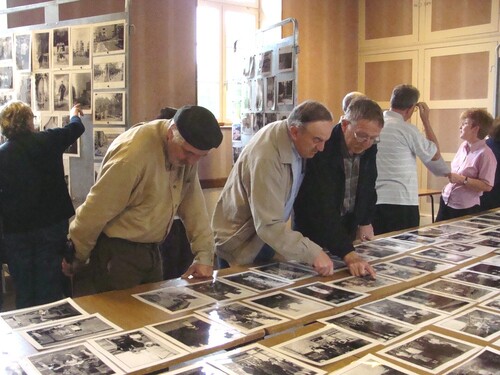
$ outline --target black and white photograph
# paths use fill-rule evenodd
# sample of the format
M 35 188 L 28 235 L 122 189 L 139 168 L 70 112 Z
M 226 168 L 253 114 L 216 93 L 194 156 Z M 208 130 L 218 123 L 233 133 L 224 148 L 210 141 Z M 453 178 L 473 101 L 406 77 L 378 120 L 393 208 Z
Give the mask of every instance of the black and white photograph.
M 83 69 L 90 69 L 91 51 L 90 26 L 85 26 L 83 27 L 73 27 L 70 29 L 71 51 L 71 65 L 74 67 L 79 67 Z
M 104 375 L 120 375 L 125 373 L 88 343 L 83 343 L 74 346 L 45 351 L 38 354 L 31 355 L 22 360 L 21 364 L 25 371 L 30 374 L 39 374 L 43 375 L 53 373 L 83 375 L 95 374 Z
M 498 229 L 499 228 L 491 230 L 485 230 L 487 231 L 477 233 L 478 235 L 487 237 L 491 237 L 496 239 L 500 239 L 500 231 L 496 229 Z
M 418 374 L 405 368 L 398 366 L 379 357 L 377 357 L 371 354 L 368 354 L 357 360 L 339 370 L 330 373 L 329 375 L 416 375 Z
M 290 282 L 283 279 L 276 278 L 265 274 L 253 271 L 247 271 L 245 272 L 239 273 L 227 276 L 223 276 L 222 279 L 249 288 L 254 291 L 259 292 L 278 288 L 290 285 Z
M 480 306 L 488 308 L 500 312 L 500 297 L 497 297 L 497 298 L 483 302 Z
M 404 341 L 393 345 L 378 352 L 392 359 L 431 373 L 436 374 L 458 363 L 479 350 L 478 346 L 467 342 L 429 331 L 425 331 Z
M 438 326 L 473 337 L 489 341 L 496 339 L 500 334 L 500 314 L 484 309 L 474 308 L 435 323 Z
M 269 50 L 262 53 L 260 58 L 259 67 L 259 74 L 265 76 L 271 74 L 272 68 L 273 50 Z
M 253 89 L 252 90 L 253 96 L 252 100 L 253 104 L 253 107 L 255 111 L 261 111 L 263 110 L 264 90 L 264 81 L 261 77 L 252 81 L 253 85 Z
M 483 246 L 493 248 L 489 251 L 492 251 L 500 247 L 500 241 L 499 239 L 491 238 L 486 238 L 481 240 L 472 242 L 473 245 L 478 246 Z
M 228 301 L 238 299 L 246 298 L 255 295 L 256 293 L 246 288 L 242 288 L 236 285 L 225 282 L 219 279 L 187 285 L 183 287 L 194 291 L 208 297 L 212 298 L 217 301 Z
M 148 325 L 146 328 L 176 344 L 187 351 L 192 352 L 203 349 L 208 348 L 220 347 L 230 342 L 237 341 L 245 336 L 243 333 L 227 325 L 213 321 L 197 315 L 188 315 L 178 319 L 163 322 L 152 325 Z
M 13 40 L 11 35 L 3 35 L 5 36 L 0 36 L 0 61 L 8 60 L 12 60 L 13 56 L 12 52 L 13 50 Z
M 425 259 L 412 256 L 407 256 L 401 258 L 395 259 L 390 262 L 391 264 L 395 264 L 407 267 L 414 268 L 425 271 L 435 273 L 441 272 L 456 266 L 452 264 L 440 262 L 428 259 Z
M 359 276 L 361 277 L 353 276 L 344 278 L 333 281 L 327 284 L 340 287 L 349 290 L 362 293 L 367 293 L 377 289 L 392 285 L 399 283 L 399 281 L 394 279 L 387 278 L 382 276 L 378 276 L 374 279 L 370 274 L 366 276 Z
M 50 64 L 51 58 L 50 51 L 51 31 L 47 30 L 48 31 L 39 31 L 33 33 L 32 46 L 32 63 L 33 71 L 44 70 L 50 69 Z
M 463 220 L 459 221 L 453 223 L 461 227 L 464 227 L 472 229 L 475 231 L 484 230 L 490 228 L 490 225 L 487 225 L 483 223 L 477 223 L 469 221 Z
M 440 241 L 439 239 L 421 236 L 416 235 L 409 232 L 406 232 L 401 234 L 391 237 L 397 240 L 406 241 L 416 244 L 420 244 L 420 246 L 433 244 Z
M 0 363 L 0 373 L 4 374 L 13 375 L 26 375 L 26 372 L 22 369 L 21 365 L 16 361 L 7 362 L 9 361 Z
M 93 85 L 94 89 L 108 89 L 125 88 L 125 54 L 118 54 L 116 55 L 95 57 L 93 60 Z
M 278 87 L 277 104 L 281 106 L 292 105 L 293 105 L 294 89 L 294 80 L 286 80 L 284 81 L 278 81 Z
M 427 290 L 411 289 L 397 294 L 391 295 L 391 299 L 404 302 L 416 306 L 430 309 L 439 312 L 437 313 L 454 314 L 471 306 L 471 302 L 467 300 L 453 296 L 440 295 Z
M 120 331 L 122 329 L 97 313 L 91 315 L 79 317 L 61 322 L 58 322 L 42 327 L 29 328 L 20 332 L 20 335 L 24 338 L 34 347 L 39 350 L 52 348 L 58 346 L 71 344 L 99 336 L 106 335 Z
M 4 105 L 5 104 L 9 101 L 13 100 L 15 98 L 15 94 L 13 91 L 7 92 L 3 91 L 5 92 L 0 92 L 0 105 Z
M 480 273 L 493 276 L 500 277 L 500 266 L 495 265 L 481 262 L 467 267 L 463 270 L 466 270 Z
M 120 22 L 94 25 L 92 30 L 93 56 L 114 53 L 121 53 L 125 52 L 125 37 L 126 33 L 124 32 L 125 26 L 124 21 Z
M 13 330 L 25 329 L 30 327 L 46 325 L 58 321 L 58 322 L 70 319 L 76 317 L 88 315 L 86 311 L 79 306 L 70 298 L 66 298 L 52 303 L 0 313 L 0 319 Z
M 200 314 L 212 320 L 219 321 L 234 327 L 238 330 L 246 334 L 280 324 L 289 321 L 289 319 L 283 317 L 243 303 L 238 302 L 228 303 L 229 304 L 218 305 L 195 311 L 195 313 Z
M 371 247 L 380 248 L 384 248 L 393 250 L 399 252 L 404 252 L 409 251 L 421 246 L 420 244 L 410 243 L 412 242 L 394 240 L 393 238 L 383 238 L 377 239 L 369 242 Z
M 50 111 L 50 96 L 51 90 L 50 73 L 35 73 L 34 86 L 35 91 L 34 92 L 35 96 L 34 101 L 35 107 L 35 111 Z
M 466 361 L 452 370 L 444 374 L 446 375 L 492 375 L 497 374 L 500 367 L 500 351 L 488 347 L 485 348 L 479 353 Z
M 0 89 L 3 90 L 11 90 L 14 88 L 13 81 L 13 70 L 12 66 L 3 66 L 1 67 L 0 68 Z
M 80 107 L 84 113 L 91 113 L 92 97 L 92 89 L 91 72 L 74 72 L 76 73 L 71 73 L 70 77 L 71 97 L 70 107 L 72 107 L 76 104 L 80 104 Z
M 443 315 L 427 309 L 418 307 L 386 298 L 362 305 L 356 307 L 356 309 L 400 322 L 405 324 L 409 324 L 415 326 L 423 326 L 434 322 L 443 318 Z
M 156 365 L 164 363 L 183 356 L 187 354 L 187 352 L 165 340 L 148 330 L 144 329 L 138 329 L 106 336 L 96 339 L 89 340 L 90 344 L 128 373 Z
M 443 242 L 436 245 L 435 247 L 448 251 L 454 252 L 465 255 L 472 256 L 481 256 L 489 253 L 493 250 L 487 247 L 481 246 L 477 246 L 470 244 L 461 243 L 457 242 L 450 241 L 448 242 Z
M 394 322 L 369 314 L 353 310 L 326 318 L 317 320 L 320 322 L 340 327 L 346 330 L 354 332 L 369 339 L 378 341 L 386 345 L 394 341 L 398 340 L 415 331 L 414 327 Z
M 19 70 L 30 70 L 31 64 L 31 34 L 18 34 L 14 36 L 15 48 L 15 56 L 16 68 L 19 72 Z
M 293 70 L 293 47 L 292 45 L 288 45 L 279 48 L 278 67 L 278 68 L 280 72 L 291 71 Z
M 476 285 L 466 284 L 459 282 L 454 281 L 450 279 L 437 279 L 425 284 L 419 285 L 418 288 L 421 289 L 431 290 L 435 292 L 443 294 L 452 296 L 459 297 L 473 301 L 482 301 L 486 299 L 491 298 L 497 292 L 493 290 L 481 287 Z
M 288 318 L 293 319 L 297 319 L 303 317 L 322 311 L 332 308 L 331 306 L 292 294 L 281 291 L 262 295 L 245 300 L 246 302 L 276 313 L 283 315 Z
M 14 81 L 15 95 L 17 99 L 31 106 L 32 106 L 31 93 L 31 77 L 30 73 L 17 73 L 14 77 Z
M 266 80 L 266 96 L 265 109 L 271 111 L 276 109 L 276 78 L 277 77 L 273 76 L 271 77 L 267 77 Z
M 418 236 L 428 237 L 433 238 L 437 238 L 449 233 L 437 227 L 422 227 L 424 228 L 419 228 L 415 230 L 409 232 L 410 234 Z
M 372 260 L 381 259 L 400 254 L 398 251 L 389 249 L 371 246 L 368 242 L 355 246 L 355 250 L 358 254 L 362 255 L 363 259 L 368 260 Z
M 52 33 L 53 40 L 52 45 L 52 68 L 55 69 L 69 68 L 70 64 L 70 56 L 69 33 L 69 28 L 65 27 L 63 28 L 58 28 L 53 30 Z
M 255 267 L 251 267 L 251 269 L 256 271 L 261 272 L 290 281 L 296 281 L 313 277 L 318 275 L 315 271 L 301 267 L 291 262 L 278 262 L 276 263 Z
M 483 216 L 478 216 L 480 217 L 475 217 L 462 221 L 466 223 L 472 222 L 473 223 L 477 223 L 484 224 L 490 226 L 496 226 L 500 224 L 497 219 L 485 217 Z
M 60 127 L 59 117 L 56 115 L 47 114 L 43 114 L 39 117 L 41 117 L 40 127 L 40 131 L 43 131 Z
M 289 289 L 290 291 L 315 300 L 335 306 L 341 306 L 367 297 L 370 295 L 365 293 L 355 292 L 335 286 L 320 282 L 317 282 Z
M 53 77 L 54 78 L 53 83 L 53 105 L 54 111 L 69 111 L 70 107 L 69 73 L 65 74 L 54 74 Z
M 114 140 L 121 134 L 126 130 L 123 128 L 94 128 L 94 159 L 100 159 L 104 157 L 109 147 Z
M 283 375 L 321 375 L 326 374 L 326 372 L 303 363 L 277 352 L 274 350 L 258 344 L 252 344 L 208 359 L 208 362 L 219 368 L 229 374 L 245 375 L 264 374 L 274 375 L 278 374 Z
M 323 366 L 347 357 L 355 355 L 376 345 L 375 341 L 369 340 L 346 330 L 337 327 L 327 326 L 318 330 L 292 339 L 274 346 L 273 348 L 285 354 L 316 366 Z
M 176 313 L 201 307 L 216 302 L 211 298 L 204 296 L 185 288 L 169 287 L 131 295 L 134 297 L 145 303 L 149 304 L 169 313 Z
M 434 247 L 429 248 L 415 252 L 414 255 L 425 258 L 440 260 L 446 262 L 455 263 L 453 264 L 458 264 L 469 261 L 473 258 L 472 256 L 454 253 L 450 252 Z
M 464 271 L 458 271 L 442 276 L 444 277 L 462 281 L 468 283 L 480 285 L 491 288 L 500 289 L 500 277 L 497 277 L 485 274 L 477 273 L 477 272 L 462 270 Z
M 442 236 L 442 240 L 451 241 L 456 241 L 464 243 L 467 243 L 476 241 L 485 237 L 478 236 L 474 234 L 470 234 L 459 232 L 455 233 L 449 233 Z
M 93 98 L 93 115 L 94 113 L 93 123 L 102 125 L 111 124 L 125 124 L 125 92 L 95 92 Z
M 444 233 L 454 233 L 458 232 L 465 233 L 472 233 L 477 232 L 477 229 L 458 225 L 458 224 L 462 222 L 452 222 L 454 223 L 446 224 L 441 224 L 435 227 L 433 227 L 443 232 Z
M 412 268 L 406 267 L 391 263 L 384 262 L 382 263 L 375 264 L 371 267 L 376 271 L 377 275 L 385 276 L 403 281 L 409 281 L 417 279 L 421 277 L 429 274 L 429 272 Z
M 227 375 L 227 373 L 222 371 L 211 365 L 202 361 L 192 365 L 190 365 L 180 368 L 174 370 L 170 369 L 165 372 L 156 373 L 159 375 L 167 374 L 170 375 Z

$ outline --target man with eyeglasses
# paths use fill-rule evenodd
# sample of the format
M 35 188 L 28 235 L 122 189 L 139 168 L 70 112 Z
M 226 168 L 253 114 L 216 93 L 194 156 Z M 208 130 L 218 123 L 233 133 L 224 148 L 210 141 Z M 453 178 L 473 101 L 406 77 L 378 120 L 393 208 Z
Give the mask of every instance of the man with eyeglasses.
M 393 90 L 390 101 L 390 110 L 384 112 L 385 125 L 378 148 L 377 162 L 378 176 L 376 186 L 378 196 L 375 217 L 373 223 L 375 234 L 380 234 L 419 226 L 420 222 L 416 158 L 418 157 L 431 172 L 438 176 L 445 176 L 450 172 L 449 168 L 441 157 L 438 142 L 430 123 L 429 116 L 430 110 L 426 103 L 418 101 L 420 94 L 417 88 L 411 85 L 398 85 Z M 425 136 L 421 133 L 417 127 L 408 122 L 416 109 L 418 111 L 424 128 Z
M 353 242 L 356 238 L 363 240 L 373 237 L 372 221 L 376 200 L 375 182 L 377 177 L 376 162 L 377 144 L 380 140 L 379 136 L 384 125 L 382 110 L 376 102 L 361 96 L 351 101 L 339 124 L 335 126 L 323 152 L 308 160 L 304 179 L 294 205 L 294 228 L 345 261 L 352 275 L 376 277 L 373 268 L 355 252 Z

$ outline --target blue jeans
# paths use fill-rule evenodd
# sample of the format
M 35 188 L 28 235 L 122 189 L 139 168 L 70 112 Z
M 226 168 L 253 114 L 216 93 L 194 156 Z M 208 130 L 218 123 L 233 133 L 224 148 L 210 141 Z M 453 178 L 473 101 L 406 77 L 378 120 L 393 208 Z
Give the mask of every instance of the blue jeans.
M 56 301 L 64 297 L 62 283 L 63 277 L 61 264 L 66 242 L 68 230 L 68 220 L 47 227 L 23 233 L 4 234 L 3 245 L 4 253 L 15 288 L 16 296 L 16 308 L 29 307 Z

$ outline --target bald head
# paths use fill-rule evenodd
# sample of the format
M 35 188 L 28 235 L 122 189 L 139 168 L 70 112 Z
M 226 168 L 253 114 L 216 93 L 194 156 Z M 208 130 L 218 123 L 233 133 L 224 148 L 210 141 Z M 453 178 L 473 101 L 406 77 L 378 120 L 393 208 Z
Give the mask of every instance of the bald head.
M 345 95 L 342 102 L 342 107 L 344 114 L 349 106 L 349 105 L 353 99 L 360 98 L 366 98 L 366 95 L 360 92 L 354 91 Z

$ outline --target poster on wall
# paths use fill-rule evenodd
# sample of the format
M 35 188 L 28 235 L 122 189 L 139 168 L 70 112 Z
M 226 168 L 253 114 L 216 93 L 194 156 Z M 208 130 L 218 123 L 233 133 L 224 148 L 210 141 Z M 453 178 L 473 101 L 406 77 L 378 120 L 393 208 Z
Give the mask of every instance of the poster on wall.
M 31 76 L 29 72 L 25 73 L 19 73 L 15 75 L 14 87 L 15 89 L 15 96 L 18 100 L 22 101 L 27 104 L 31 107 L 32 106 L 31 97 Z
M 16 66 L 17 70 L 30 70 L 31 64 L 30 65 L 31 47 L 31 34 L 19 34 L 15 36 L 15 46 Z
M 35 93 L 34 97 L 35 111 L 50 111 L 50 82 L 49 77 L 50 79 L 50 73 L 35 73 L 34 84 Z
M 54 69 L 59 68 L 69 68 L 69 30 L 70 29 L 66 28 L 53 29 L 53 38 L 52 49 L 53 61 L 52 59 Z
M 113 124 L 125 124 L 124 114 L 125 114 L 125 92 L 95 92 L 93 98 L 93 112 L 94 116 L 93 120 L 94 124 L 108 125 Z
M 51 31 L 43 31 L 39 32 L 33 32 L 32 57 L 32 70 L 35 71 L 41 70 L 45 70 L 50 68 L 50 49 Z
M 12 60 L 12 36 L 8 35 L 10 36 L 0 36 L 0 62 L 7 60 Z
M 85 72 L 78 72 L 70 74 L 70 86 L 71 90 L 70 99 L 70 107 L 72 107 L 76 104 L 80 104 L 81 108 L 84 113 L 90 113 L 92 106 L 91 107 L 92 102 L 91 89 L 92 91 L 91 71 Z
M 125 53 L 125 31 L 124 33 L 125 23 L 123 22 L 108 23 L 104 24 L 94 25 L 92 31 L 92 39 L 93 49 L 92 49 L 94 56 L 111 54 L 116 53 Z
M 121 54 L 117 55 L 95 57 L 93 60 L 93 85 L 94 89 L 125 88 L 125 54 Z
M 90 69 L 91 51 L 90 29 L 89 25 L 84 27 L 72 27 L 70 31 L 71 51 L 71 65 L 74 68 L 86 69 Z
M 70 108 L 69 103 L 70 94 L 69 96 L 69 73 L 64 74 L 54 74 L 54 78 L 53 95 L 54 101 L 53 105 L 54 111 L 69 111 Z

